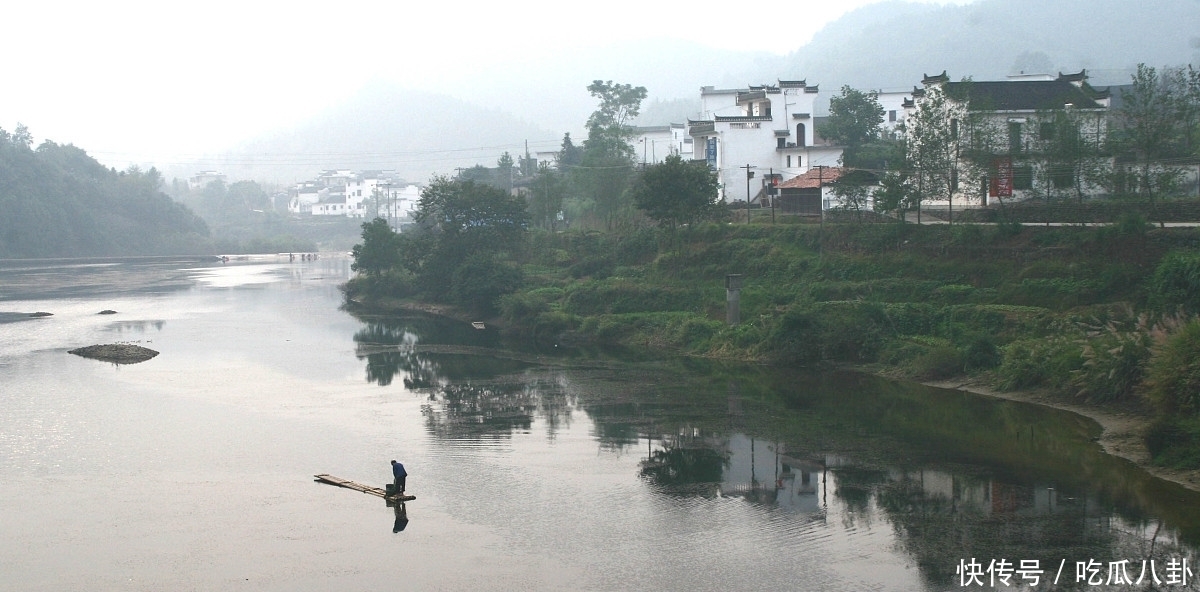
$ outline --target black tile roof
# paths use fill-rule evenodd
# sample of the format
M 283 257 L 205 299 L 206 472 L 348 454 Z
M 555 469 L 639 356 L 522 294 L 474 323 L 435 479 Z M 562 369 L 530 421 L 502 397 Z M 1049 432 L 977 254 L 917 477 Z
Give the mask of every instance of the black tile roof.
M 1049 81 L 999 81 L 949 82 L 945 83 L 945 90 L 950 97 L 963 98 L 969 94 L 973 110 L 997 110 L 1004 111 L 1061 109 L 1068 103 L 1079 109 L 1097 109 L 1104 108 L 1084 91 L 1067 81 L 1061 79 Z

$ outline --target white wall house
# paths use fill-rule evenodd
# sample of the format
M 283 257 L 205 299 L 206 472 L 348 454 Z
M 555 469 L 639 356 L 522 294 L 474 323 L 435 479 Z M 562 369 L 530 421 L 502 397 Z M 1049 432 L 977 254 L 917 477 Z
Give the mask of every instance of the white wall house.
M 379 216 L 395 220 L 407 219 L 407 212 L 414 207 L 421 188 L 406 183 L 395 175 L 395 171 L 378 170 L 358 172 L 347 170 L 331 170 L 322 172 L 316 179 L 298 183 L 289 191 L 288 210 L 294 214 L 309 214 L 315 216 L 341 216 L 363 218 Z
M 884 111 L 882 125 L 885 134 L 891 135 L 896 132 L 898 127 L 903 124 L 907 113 L 906 105 L 911 103 L 912 91 L 876 91 L 878 100 Z
M 719 174 L 722 198 L 727 202 L 747 199 L 756 200 L 763 187 L 763 180 L 772 172 L 783 180 L 800 175 L 817 166 L 837 166 L 842 150 L 820 140 L 815 131 L 814 107 L 819 87 L 807 85 L 805 81 L 779 81 L 776 85 L 751 86 L 744 89 L 719 89 L 709 86 L 701 88 L 702 111 L 698 120 L 688 120 L 688 133 L 693 140 L 693 159 L 707 161 Z M 755 175 L 747 184 L 747 164 Z
M 391 221 L 393 226 L 397 228 L 414 221 L 413 214 L 417 211 L 421 193 L 421 187 L 412 184 L 403 186 L 387 187 L 384 192 L 379 215 Z
M 686 125 L 677 123 L 667 125 L 638 127 L 634 128 L 635 135 L 629 142 L 635 153 L 635 162 L 647 165 L 660 164 L 670 155 L 679 155 L 686 160 L 692 160 L 692 138 L 688 135 Z
M 314 205 L 318 204 L 323 198 L 328 195 L 328 191 L 314 181 L 307 181 L 299 183 L 289 191 L 289 196 L 288 211 L 293 214 L 311 214 Z
M 1056 194 L 1089 193 L 1097 190 L 1072 167 L 1049 167 L 1045 151 L 1054 134 L 1055 118 L 1068 117 L 1078 124 L 1081 142 L 1099 148 L 1107 132 L 1107 113 L 1110 102 L 1109 91 L 1095 89 L 1087 83 L 1086 70 L 1075 74 L 1013 76 L 1001 81 L 973 81 L 951 82 L 947 73 L 923 77 L 922 88 L 915 88 L 906 107 L 909 128 L 919 124 L 912 116 L 921 105 L 939 95 L 947 99 L 950 130 L 955 142 L 954 153 L 959 153 L 971 144 L 984 145 L 992 157 L 990 166 L 972 167 L 956 159 L 950 172 L 950 199 L 928 199 L 925 204 L 935 207 L 952 207 L 989 204 L 998 200 L 1019 200 Z M 910 149 L 915 147 L 910 133 Z
M 217 181 L 226 182 L 226 176 L 216 171 L 202 171 L 193 176 L 188 179 L 188 188 L 193 191 L 205 188 L 210 182 Z

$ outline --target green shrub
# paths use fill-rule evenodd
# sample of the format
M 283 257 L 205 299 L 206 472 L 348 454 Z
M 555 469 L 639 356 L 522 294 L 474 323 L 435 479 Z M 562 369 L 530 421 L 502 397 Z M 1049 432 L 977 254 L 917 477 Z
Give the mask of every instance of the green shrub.
M 958 349 L 948 346 L 931 347 L 912 361 L 911 367 L 915 377 L 925 379 L 943 379 L 961 374 L 964 369 L 964 357 Z
M 1164 343 L 1154 351 L 1148 368 L 1149 398 L 1165 412 L 1194 415 L 1200 412 L 1200 319 L 1193 319 L 1165 338 Z
M 514 265 L 499 261 L 489 253 L 478 253 L 468 257 L 464 263 L 454 270 L 451 280 L 450 296 L 456 302 L 476 312 L 487 314 L 496 312 L 498 299 L 503 295 L 515 291 L 523 281 L 522 271 Z
M 1146 433 L 1145 441 L 1154 463 L 1163 466 L 1180 469 L 1193 469 L 1200 468 L 1200 421 L 1195 418 L 1163 417 L 1151 424 Z
M 963 363 L 966 370 L 981 370 L 993 368 L 1000 364 L 1002 360 L 1002 355 L 993 338 L 986 334 L 978 334 L 968 340 L 963 355 Z
M 1134 211 L 1122 213 L 1117 219 L 1114 226 L 1119 235 L 1136 236 L 1145 235 L 1147 231 L 1151 226 L 1145 217 L 1139 212 Z
M 672 319 L 667 326 L 667 332 L 668 338 L 673 344 L 688 350 L 699 350 L 707 347 L 713 336 L 720 332 L 724 325 L 722 322 L 705 318 L 697 315 L 689 315 L 685 317 Z
M 609 258 L 605 256 L 590 256 L 573 265 L 569 268 L 569 272 L 572 277 L 577 279 L 586 277 L 590 277 L 594 279 L 603 279 L 611 276 L 615 268 L 615 263 Z
M 939 286 L 932 291 L 930 299 L 949 304 L 958 304 L 967 302 L 975 292 L 974 286 L 959 284 L 948 284 Z
M 1157 266 L 1150 280 L 1150 303 L 1160 310 L 1170 310 L 1178 307 L 1189 313 L 1200 313 L 1200 253 L 1188 252 L 1175 252 L 1164 257 Z
M 514 294 L 507 294 L 500 297 L 498 307 L 502 316 L 507 322 L 515 324 L 523 323 L 531 320 L 538 315 L 549 310 L 547 301 L 531 293 L 516 293 Z
M 1079 388 L 1077 395 L 1093 402 L 1110 402 L 1123 400 L 1130 397 L 1145 375 L 1146 363 L 1150 356 L 1150 336 L 1143 331 L 1127 331 L 1109 330 L 1089 338 L 1082 348 L 1083 364 L 1072 372 L 1072 384 Z
M 699 287 L 684 287 L 668 286 L 614 279 L 606 281 L 580 282 L 570 287 L 564 301 L 564 309 L 568 312 L 581 315 L 698 310 L 705 302 L 703 289 Z M 714 286 L 709 290 L 714 298 L 720 291 Z
M 763 353 L 771 357 L 804 364 L 825 361 L 855 362 L 875 360 L 884 339 L 893 333 L 881 304 L 866 302 L 826 302 L 812 305 L 797 305 L 789 309 L 762 345 Z
M 1081 345 L 1074 340 L 1058 337 L 1045 339 L 1036 338 L 1017 341 L 1001 348 L 1002 360 L 996 371 L 997 387 L 1003 390 L 1014 390 L 1042 386 L 1060 389 L 1070 384 L 1071 372 L 1082 366 L 1083 362 Z

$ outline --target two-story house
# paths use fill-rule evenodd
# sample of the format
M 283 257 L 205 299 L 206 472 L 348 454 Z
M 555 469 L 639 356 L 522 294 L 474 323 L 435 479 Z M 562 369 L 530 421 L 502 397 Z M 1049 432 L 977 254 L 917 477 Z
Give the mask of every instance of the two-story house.
M 842 150 L 821 140 L 815 126 L 814 107 L 819 90 L 817 85 L 810 86 L 804 81 L 780 81 L 775 85 L 750 86 L 744 89 L 719 89 L 709 86 L 701 88 L 702 113 L 698 120 L 688 120 L 688 133 L 693 140 L 693 159 L 705 161 L 719 173 L 722 198 L 727 202 L 745 200 L 755 201 L 763 189 L 761 179 L 772 172 L 779 178 L 791 178 L 802 174 L 817 166 L 837 166 Z M 754 183 L 751 178 L 756 175 L 760 181 Z
M 1024 199 L 1066 193 L 1081 195 L 1094 188 L 1084 174 L 1089 162 L 1103 161 L 1102 148 L 1107 131 L 1108 91 L 1095 89 L 1087 83 L 1086 70 L 1075 74 L 1013 76 L 1001 81 L 951 81 L 946 73 L 923 77 L 922 88 L 915 88 L 906 108 L 910 152 L 917 150 L 922 119 L 914 117 L 923 104 L 944 104 L 943 115 L 927 125 L 945 126 L 946 150 L 935 171 L 919 171 L 930 178 L 941 177 L 945 188 L 925 201 L 932 206 L 983 205 L 998 199 Z

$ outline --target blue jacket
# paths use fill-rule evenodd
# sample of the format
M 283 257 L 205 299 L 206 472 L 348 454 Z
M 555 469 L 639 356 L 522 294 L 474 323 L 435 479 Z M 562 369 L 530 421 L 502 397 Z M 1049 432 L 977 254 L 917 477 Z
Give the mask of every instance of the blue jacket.
M 401 477 L 406 477 L 407 473 L 402 463 L 398 462 L 392 465 L 394 477 L 398 478 Z

